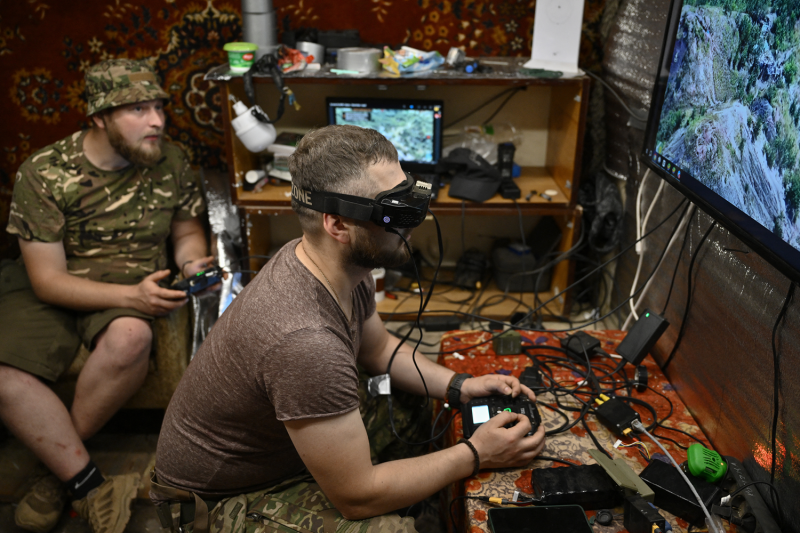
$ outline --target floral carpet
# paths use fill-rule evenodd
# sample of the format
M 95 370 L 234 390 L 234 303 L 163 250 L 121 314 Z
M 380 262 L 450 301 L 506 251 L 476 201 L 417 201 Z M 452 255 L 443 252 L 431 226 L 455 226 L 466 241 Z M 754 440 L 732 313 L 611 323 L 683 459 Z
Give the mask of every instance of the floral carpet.
M 228 60 L 221 47 L 227 42 L 241 39 L 241 3 L 237 0 L 145 0 L 135 3 L 122 0 L 90 0 L 78 3 L 53 0 L 23 0 L 5 3 L 0 18 L 0 66 L 5 74 L 0 81 L 0 91 L 5 97 L 4 126 L 0 132 L 0 224 L 5 229 L 16 168 L 36 150 L 88 126 L 82 73 L 91 65 L 106 58 L 127 57 L 148 60 L 155 68 L 172 100 L 167 108 L 167 138 L 181 147 L 196 167 L 226 170 L 218 86 L 202 78 L 211 67 Z M 314 0 L 275 0 L 273 4 L 280 29 L 314 28 L 321 30 L 359 29 L 362 41 L 368 44 L 405 45 L 446 54 L 451 46 L 462 47 L 468 56 L 530 56 L 536 0 L 481 2 L 467 0 L 443 1 L 357 0 L 345 3 Z M 600 68 L 602 49 L 599 26 L 606 0 L 585 0 L 580 66 L 591 69 Z M 0 235 L 0 258 L 17 256 L 16 241 L 3 231 Z

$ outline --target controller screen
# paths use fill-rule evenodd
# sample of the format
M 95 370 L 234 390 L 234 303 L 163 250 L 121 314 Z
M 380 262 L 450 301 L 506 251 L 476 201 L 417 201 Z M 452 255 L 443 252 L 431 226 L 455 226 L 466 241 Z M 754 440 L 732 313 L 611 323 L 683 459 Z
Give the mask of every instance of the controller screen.
M 474 424 L 481 424 L 487 422 L 490 418 L 489 405 L 482 405 L 478 406 L 472 406 L 472 418 Z

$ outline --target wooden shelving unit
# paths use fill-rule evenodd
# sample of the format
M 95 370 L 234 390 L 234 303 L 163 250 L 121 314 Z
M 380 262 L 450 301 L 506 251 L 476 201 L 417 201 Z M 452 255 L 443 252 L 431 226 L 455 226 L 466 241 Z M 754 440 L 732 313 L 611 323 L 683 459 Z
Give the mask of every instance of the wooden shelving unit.
M 561 251 L 569 250 L 578 240 L 581 209 L 577 202 L 583 140 L 588 102 L 589 78 L 585 76 L 570 78 L 541 78 L 527 77 L 519 73 L 523 58 L 490 58 L 495 66 L 493 73 L 475 75 L 449 70 L 440 70 L 412 78 L 391 78 L 381 75 L 355 78 L 332 75 L 329 68 L 287 75 L 284 81 L 294 92 L 302 106 L 299 112 L 287 106 L 284 117 L 276 124 L 279 130 L 303 132 L 326 124 L 324 105 L 326 96 L 414 97 L 444 100 L 445 120 L 461 116 L 498 92 L 513 88 L 519 89 L 511 106 L 506 106 L 496 120 L 513 122 L 525 139 L 514 160 L 523 166 L 521 176 L 515 180 L 522 191 L 522 198 L 516 203 L 497 196 L 483 203 L 466 202 L 462 209 L 467 216 L 504 217 L 521 215 L 525 217 L 553 216 L 562 230 Z M 244 173 L 259 167 L 258 155 L 248 152 L 229 127 L 233 112 L 229 95 L 247 102 L 242 77 L 227 78 L 227 69 L 223 66 L 212 70 L 206 77 L 219 83 L 223 102 L 222 110 L 232 198 L 241 211 L 247 254 L 264 255 L 274 245 L 290 240 L 284 235 L 276 235 L 269 222 L 273 217 L 291 214 L 289 185 L 269 185 L 258 192 L 243 191 Z M 571 261 L 564 261 L 554 268 L 550 291 L 537 295 L 540 301 L 547 300 L 572 282 L 574 269 Z M 278 95 L 271 78 L 254 77 L 257 101 L 268 114 L 273 114 Z M 430 208 L 438 216 L 461 216 L 463 201 L 449 197 L 446 185 Z M 377 307 L 383 316 L 397 313 L 402 318 L 409 318 L 419 307 L 415 299 L 382 301 Z M 434 294 L 428 308 L 434 310 L 466 308 L 467 304 L 454 304 L 448 300 L 461 301 L 469 292 L 448 289 L 447 295 Z M 486 317 L 507 318 L 518 304 L 510 299 L 485 309 Z M 568 294 L 555 300 L 548 308 L 553 314 L 563 314 L 571 306 Z M 482 294 L 480 303 L 489 298 L 498 299 L 504 293 L 491 284 Z M 557 192 L 549 201 L 538 194 L 525 201 L 526 196 L 532 189 L 540 193 L 548 190 Z M 534 294 L 528 293 L 522 295 L 526 306 L 534 303 Z M 254 259 L 250 267 L 256 269 L 261 265 Z M 458 130 L 445 130 L 446 135 Z

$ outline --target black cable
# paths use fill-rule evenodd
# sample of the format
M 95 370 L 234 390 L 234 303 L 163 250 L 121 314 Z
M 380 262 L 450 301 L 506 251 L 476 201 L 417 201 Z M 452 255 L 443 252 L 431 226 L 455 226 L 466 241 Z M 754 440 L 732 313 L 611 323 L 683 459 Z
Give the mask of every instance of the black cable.
M 613 87 L 612 87 L 604 80 L 599 76 L 593 73 L 587 69 L 583 69 L 583 72 L 595 79 L 596 79 L 610 91 L 616 98 L 624 108 L 632 117 L 641 122 L 647 122 L 648 117 L 641 117 L 628 107 L 626 103 Z
M 476 496 L 469 496 L 465 495 L 463 496 L 455 496 L 451 501 L 449 505 L 449 513 L 451 521 L 453 528 L 453 532 L 457 532 L 458 530 L 455 516 L 453 511 L 454 503 L 460 500 L 472 499 L 479 500 L 480 498 Z
M 653 228 L 637 240 L 631 243 L 601 265 L 597 270 L 606 266 L 634 247 L 637 242 L 639 242 L 657 230 L 679 210 L 685 203 L 686 203 L 685 199 L 677 205 L 675 209 L 671 212 L 660 222 Z M 576 281 L 543 303 L 539 308 L 542 308 L 589 277 L 593 272 L 590 273 Z M 596 320 L 592 323 L 598 322 L 606 317 L 611 315 L 626 304 L 629 299 L 635 296 L 647 285 L 645 281 L 636 292 L 611 312 Z M 646 281 L 654 274 L 655 270 L 653 271 Z M 570 331 L 568 330 L 549 330 L 552 331 Z M 677 229 L 677 224 L 674 231 Z
M 738 493 L 747 488 L 754 485 L 759 484 L 764 484 L 768 485 L 774 495 L 775 500 L 779 517 L 779 522 L 783 523 L 783 518 L 782 507 L 777 489 L 772 482 L 760 481 L 753 481 L 742 486 L 736 489 L 734 492 L 730 493 L 730 498 L 733 499 Z
M 412 339 L 412 342 L 418 342 L 420 346 L 433 347 L 440 345 L 438 342 L 426 342 L 419 339 Z M 399 339 L 403 339 L 405 334 L 400 333 L 398 329 L 398 331 L 389 330 L 387 327 L 387 331 L 393 336 Z M 409 322 L 410 325 L 414 323 Z
M 613 458 L 610 453 L 603 448 L 596 437 L 593 432 L 589 427 L 584 417 L 582 421 L 582 425 L 595 445 L 598 450 L 599 450 L 609 458 L 613 460 Z
M 436 450 L 440 449 L 436 442 L 444 433 L 449 427 L 456 415 L 456 411 L 452 409 L 452 414 L 445 425 L 444 430 L 437 435 L 436 436 L 435 429 L 442 415 L 447 410 L 443 407 L 437 415 L 432 425 L 431 430 L 431 442 L 433 446 Z
M 656 435 L 660 440 L 664 440 L 668 441 L 672 443 L 679 448 L 683 450 L 688 450 L 688 447 L 681 444 L 675 440 L 661 435 Z
M 776 341 L 778 326 L 784 321 L 788 309 L 792 302 L 795 288 L 795 283 L 791 282 L 790 287 L 784 301 L 783 305 L 773 326 L 772 335 L 773 373 L 774 373 L 773 390 L 773 415 L 771 429 L 771 445 L 772 455 L 770 473 L 770 483 L 774 483 L 775 478 L 776 460 L 777 426 L 779 411 L 779 396 L 782 388 L 780 366 L 780 355 L 777 349 L 777 345 Z
M 687 242 L 688 242 L 688 235 L 692 227 L 692 221 L 698 210 L 694 210 L 687 223 L 687 226 L 684 232 L 682 243 L 677 257 L 676 262 L 665 303 L 661 313 L 662 317 L 665 314 L 670 300 L 677 274 L 677 271 L 681 263 L 681 258 Z
M 669 413 L 662 419 L 658 421 L 658 425 L 661 425 L 672 416 L 674 409 L 672 402 L 667 396 L 657 390 L 648 384 L 647 388 L 658 395 L 665 399 L 669 405 Z
M 680 433 L 691 438 L 697 442 L 705 446 L 705 444 L 702 440 L 695 436 L 687 432 L 673 427 L 662 425 L 659 423 L 656 429 L 660 428 L 663 429 Z M 659 436 L 660 438 L 664 437 Z M 652 431 L 653 433 L 656 431 Z
M 497 99 L 510 92 L 514 92 L 520 88 L 513 87 L 504 90 L 499 93 L 495 95 L 485 102 L 464 115 L 458 118 L 443 126 L 443 131 L 451 127 L 474 114 L 484 107 Z
M 542 455 L 539 455 L 535 458 L 538 460 L 542 460 L 554 462 L 562 464 L 569 466 L 579 466 L 574 463 L 564 460 Z
M 425 405 L 429 403 L 430 395 L 426 382 L 416 360 L 416 354 L 423 335 L 421 324 L 421 317 L 431 298 L 436 282 L 443 258 L 443 245 L 440 226 L 437 217 L 428 209 L 434 220 L 436 225 L 439 256 L 439 260 L 430 286 L 426 294 L 423 294 L 421 281 L 416 266 L 416 262 L 412 261 L 420 290 L 420 306 L 415 323 L 419 330 L 420 337 L 412 351 L 412 361 L 421 379 L 425 392 Z M 387 405 L 390 425 L 393 433 L 398 440 L 408 446 L 418 446 L 434 442 L 443 435 L 447 428 L 446 426 L 439 435 L 418 443 L 408 442 L 399 435 L 394 424 L 393 411 L 393 399 L 391 393 L 387 397 Z M 414 328 L 412 326 L 394 350 L 387 365 L 386 375 L 390 375 L 392 364 L 401 346 L 406 342 Z M 408 241 L 396 230 L 390 231 L 399 236 L 402 240 L 409 254 L 413 257 Z
M 460 218 L 461 226 L 461 239 L 462 257 L 466 254 L 465 235 L 465 202 L 463 199 L 461 202 L 461 220 Z
M 529 312 L 520 322 L 528 318 L 534 313 L 565 293 L 592 275 L 594 271 L 600 270 L 634 247 L 636 243 L 644 239 L 657 230 L 664 224 L 687 202 L 684 198 L 667 216 L 648 232 L 613 256 L 593 271 L 580 278 L 542 304 L 536 309 Z M 628 300 L 634 297 L 645 287 L 647 282 L 655 273 L 660 262 L 660 257 L 656 267 L 641 287 L 614 309 L 605 315 L 601 316 L 596 319 L 581 326 L 585 327 L 599 322 L 612 315 L 627 304 Z M 485 321 L 485 317 L 461 311 L 443 310 L 429 311 L 430 312 L 447 312 L 479 319 Z M 502 323 L 512 328 L 523 331 L 542 331 L 541 329 L 520 327 L 512 324 Z M 469 349 L 477 347 L 492 341 L 503 332 L 484 341 L 461 349 Z M 423 352 L 427 355 L 439 355 L 451 353 L 458 350 L 451 351 Z M 551 332 L 560 332 L 571 331 L 575 328 L 560 330 L 547 330 Z M 661 257 L 668 250 L 666 245 Z M 673 228 L 673 234 L 680 223 Z M 479 299 L 480 295 L 476 300 L 476 306 Z
M 622 308 L 627 305 L 629 300 L 635 297 L 646 287 L 648 282 L 655 274 L 658 270 L 659 265 L 668 248 L 666 244 L 653 270 L 643 282 L 639 288 L 626 298 L 614 309 L 590 322 L 583 324 L 582 328 L 602 321 L 618 312 Z M 569 290 L 592 274 L 588 274 L 542 304 L 539 308 L 542 308 L 560 295 Z M 684 202 L 681 202 L 672 213 L 649 232 L 641 237 L 641 241 L 670 218 Z M 631 248 L 636 243 L 632 243 L 615 256 L 602 264 L 599 268 L 603 268 L 612 261 Z M 548 332 L 564 332 L 573 330 L 576 328 L 568 328 L 559 330 L 549 329 Z M 543 331 L 535 328 L 517 328 L 529 331 Z M 677 228 L 680 222 L 673 229 L 673 235 Z
M 661 368 L 662 371 L 666 371 L 675 355 L 684 335 L 686 328 L 689 309 L 691 304 L 692 292 L 692 275 L 694 264 L 707 237 L 716 226 L 718 222 L 714 221 L 702 237 L 690 262 L 687 277 L 687 296 L 686 305 L 677 338 L 672 350 L 665 363 Z
M 511 199 L 518 213 L 518 222 L 522 247 L 522 272 L 526 271 L 526 266 L 527 246 L 523 223 L 523 217 L 520 205 L 515 199 Z M 524 277 L 520 286 L 520 295 L 519 299 L 521 303 L 524 297 L 525 280 Z M 538 294 L 537 290 L 538 286 L 538 277 L 537 280 L 537 284 L 533 286 L 534 298 L 534 303 L 535 305 L 538 299 Z M 519 306 L 518 303 L 512 310 L 509 316 L 513 315 Z
M 519 92 L 522 90 L 527 90 L 527 86 L 521 86 L 512 91 L 500 105 L 488 118 L 484 120 L 483 125 L 489 124 L 494 117 L 502 110 L 509 101 L 512 98 Z

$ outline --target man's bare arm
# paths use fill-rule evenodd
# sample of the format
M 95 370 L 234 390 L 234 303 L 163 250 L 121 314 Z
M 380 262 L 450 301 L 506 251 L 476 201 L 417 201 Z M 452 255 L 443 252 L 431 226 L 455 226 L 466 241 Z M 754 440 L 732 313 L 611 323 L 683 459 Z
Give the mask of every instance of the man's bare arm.
M 425 355 L 418 353 L 412 358 L 413 347 L 407 343 L 401 345 L 401 341 L 388 333 L 376 312 L 364 325 L 361 347 L 359 351 L 359 362 L 371 376 L 385 373 L 393 352 L 400 344 L 391 369 L 392 384 L 400 389 L 422 395 L 426 394 L 419 372 L 423 374 L 429 395 L 434 398 L 443 399 L 454 372 L 429 360 Z M 520 384 L 518 378 L 496 374 L 467 379 L 461 386 L 461 401 L 466 402 L 473 398 L 496 394 L 516 396 L 521 393 L 526 394 L 531 400 L 535 400 L 535 394 L 528 388 Z
M 207 254 L 207 248 L 205 231 L 199 219 L 195 217 L 187 220 L 173 220 L 171 227 L 171 237 L 173 245 L 175 262 L 183 275 L 188 277 L 209 267 L 215 258 Z
M 461 444 L 424 456 L 372 465 L 367 434 L 358 409 L 342 415 L 286 422 L 285 425 L 295 447 L 314 478 L 339 511 L 348 519 L 359 520 L 397 510 L 422 500 L 451 483 L 470 475 L 474 467 L 474 457 L 469 447 Z M 531 429 L 528 419 L 516 413 L 503 413 L 482 425 L 470 440 L 478 449 L 482 465 L 486 467 L 506 467 L 527 465 L 541 450 L 544 443 L 544 429 L 529 437 L 524 436 Z M 502 426 L 515 422 L 517 426 L 507 429 Z
M 370 375 L 385 374 L 392 354 L 401 341 L 388 333 L 377 311 L 364 324 L 362 332 L 362 341 L 359 351 L 358 361 Z M 393 385 L 403 390 L 421 395 L 426 393 L 416 367 L 412 358 L 412 347 L 405 343 L 400 347 L 392 364 L 391 377 Z M 439 399 L 443 398 L 448 384 L 454 372 L 429 360 L 426 356 L 418 353 L 413 357 L 424 377 L 430 396 Z
M 169 274 L 168 270 L 160 271 L 152 274 L 136 285 L 127 285 L 98 282 L 68 274 L 65 250 L 62 242 L 44 243 L 19 239 L 22 255 L 34 292 L 39 299 L 46 303 L 80 311 L 93 311 L 117 307 L 128 307 L 156 316 L 164 315 L 186 303 L 185 293 L 165 289 L 158 286 L 158 281 Z

